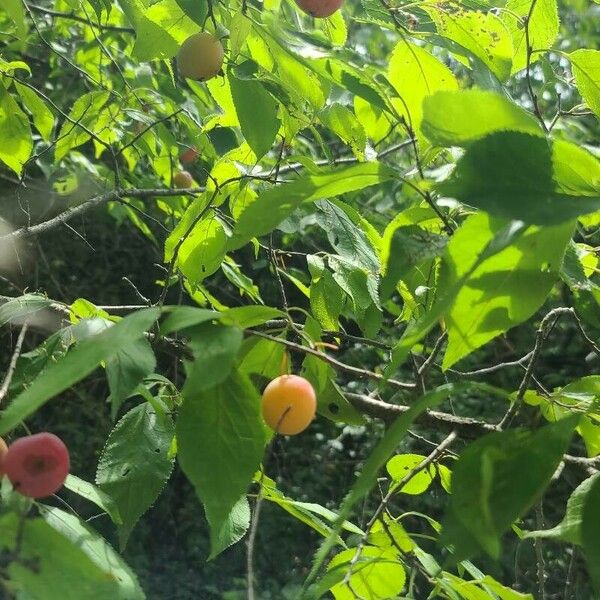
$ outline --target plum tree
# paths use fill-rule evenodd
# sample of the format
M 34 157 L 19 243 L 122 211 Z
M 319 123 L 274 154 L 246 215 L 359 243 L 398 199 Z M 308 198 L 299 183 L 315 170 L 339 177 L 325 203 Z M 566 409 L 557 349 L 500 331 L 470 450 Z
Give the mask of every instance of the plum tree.
M 193 183 L 194 183 L 192 175 L 188 171 L 184 170 L 181 170 L 176 172 L 173 176 L 173 184 L 176 188 L 187 189 L 193 187 Z
M 4 469 L 4 462 L 6 454 L 8 450 L 8 447 L 4 439 L 0 437 L 0 479 L 4 476 L 5 472 Z
M 301 10 L 310 15 L 316 18 L 325 18 L 330 16 L 336 12 L 341 6 L 344 0 L 295 0 L 296 3 Z
M 177 62 L 180 74 L 184 77 L 196 80 L 205 81 L 217 75 L 221 70 L 224 57 L 224 49 L 219 39 L 209 32 L 199 32 L 191 36 L 185 40 L 179 50 L 177 57 Z
M 307 379 L 296 375 L 282 375 L 272 380 L 266 387 L 262 396 L 262 413 L 265 421 L 269 427 L 279 433 L 287 435 L 295 435 L 306 429 L 314 418 L 316 411 L 316 395 L 313 387 Z
M 195 162 L 199 156 L 199 151 L 193 146 L 186 149 L 180 156 L 180 160 L 183 164 L 187 164 Z
M 55 493 L 64 483 L 71 467 L 68 449 L 60 438 L 53 434 L 45 432 L 20 438 L 10 445 L 4 458 L 2 466 L 14 489 L 22 495 L 33 498 L 43 498 Z

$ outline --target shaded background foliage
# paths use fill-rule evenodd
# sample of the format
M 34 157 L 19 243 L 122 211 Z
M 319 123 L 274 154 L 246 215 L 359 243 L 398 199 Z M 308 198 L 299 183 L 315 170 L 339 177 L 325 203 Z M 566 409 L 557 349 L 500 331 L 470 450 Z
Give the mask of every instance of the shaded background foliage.
M 161 213 L 138 203 L 137 212 L 114 202 L 108 209 L 90 212 L 64 226 L 27 241 L 20 254 L 24 260 L 10 280 L 0 279 L 0 293 L 10 296 L 25 290 L 43 291 L 51 298 L 68 304 L 78 297 L 92 299 L 98 305 L 121 305 L 157 297 L 157 281 L 164 276 L 162 243 L 173 223 L 160 224 Z M 149 599 L 225 598 L 231 600 L 244 597 L 245 548 L 239 543 L 211 562 L 204 562 L 210 550 L 206 523 L 194 491 L 177 467 L 171 482 L 154 507 L 137 527 L 124 555 L 140 577 Z M 289 496 L 336 509 L 385 426 L 375 421 L 361 426 L 343 426 L 320 418 L 302 437 L 277 440 L 266 470 Z M 24 186 L 5 168 L 0 173 L 2 216 L 15 225 L 43 219 L 96 193 L 98 184 L 85 161 L 95 162 L 92 142 L 82 146 L 80 158 L 55 172 L 43 141 L 36 145 L 37 160 L 28 172 Z M 108 388 L 101 370 L 38 412 L 30 422 L 30 428 L 53 430 L 68 442 L 73 459 L 73 472 L 93 481 L 99 453 L 114 423 L 106 402 Z M 266 505 L 259 529 L 256 570 L 262 598 L 287 598 L 306 577 L 319 536 L 272 505 Z M 535 374 L 549 390 L 599 369 L 572 320 L 562 319 L 553 328 Z M 273 247 L 282 249 L 286 269 L 306 283 L 305 258 L 291 253 L 316 252 L 330 246 L 322 216 L 300 208 L 273 234 Z M 549 307 L 570 303 L 569 290 L 562 284 L 536 318 L 512 330 L 459 363 L 462 372 L 503 361 L 507 356 L 521 356 L 531 349 L 537 323 Z M 544 545 L 548 598 L 562 598 L 565 579 L 573 582 L 574 598 L 592 597 L 580 552 L 549 543 Z M 65 73 L 42 42 L 29 48 L 27 60 L 40 66 L 30 83 L 68 107 L 82 95 L 78 72 Z M 528 592 L 536 588 L 538 561 L 531 542 L 509 539 L 500 564 L 483 560 L 480 566 L 503 582 Z M 531 72 L 545 112 L 568 111 L 581 101 L 562 81 L 567 65 L 559 54 L 550 54 Z M 581 47 L 598 48 L 600 25 L 598 6 L 579 0 L 561 3 L 563 51 Z M 251 278 L 268 306 L 281 305 L 280 291 L 264 250 L 256 261 L 250 247 L 235 253 L 244 273 Z M 397 195 L 409 194 L 396 183 L 385 183 L 355 203 L 374 225 L 382 227 L 398 212 Z M 581 479 L 581 467 L 567 465 L 544 499 L 546 523 L 559 522 L 568 496 Z M 348 32 L 356 48 L 365 47 L 373 59 L 385 65 L 393 42 L 389 32 L 352 21 Z M 506 408 L 466 394 L 443 406 L 446 411 L 497 421 Z M 441 520 L 447 497 L 437 483 L 426 496 L 395 498 L 399 511 L 419 510 Z M 374 371 L 382 366 L 382 353 L 359 344 L 343 342 L 336 356 L 345 363 Z M 600 132 L 596 118 L 587 116 L 559 121 L 570 138 L 597 149 Z M 443 431 L 417 425 L 399 451 L 425 453 L 443 438 Z M 207 289 L 228 306 L 249 302 L 220 271 L 207 282 Z M 307 134 L 298 141 L 316 156 L 325 147 L 332 158 L 347 155 L 346 146 L 326 130 L 320 140 Z M 94 49 L 95 41 L 87 32 L 65 37 L 66 28 L 57 32 L 67 55 Z M 519 366 L 487 375 L 484 381 L 511 390 L 523 372 Z M 215 129 L 209 136 L 218 156 L 238 145 L 230 129 Z M 184 374 L 169 353 L 158 351 L 159 369 L 180 384 Z M 176 105 L 190 100 L 169 83 L 164 70 L 152 73 Z M 524 75 L 510 83 L 510 93 L 532 109 Z M 140 166 L 127 175 L 135 185 L 151 187 L 156 180 Z M 401 329 L 388 315 L 380 340 L 393 344 Z M 342 373 L 337 381 L 346 389 L 357 393 L 368 390 L 366 384 Z M 363 526 L 378 503 L 373 497 L 357 510 L 356 521 Z M 430 373 L 430 386 L 462 378 L 452 370 L 443 374 L 438 370 Z M 84 517 L 94 517 L 88 505 L 66 492 L 65 499 Z M 290 306 L 307 306 L 303 296 L 285 280 Z M 112 527 L 103 516 L 92 520 L 99 531 L 116 543 Z M 575 239 L 599 247 L 600 233 L 580 231 Z M 114 164 L 103 154 L 96 167 L 101 178 L 108 175 Z M 192 168 L 197 182 L 207 184 L 206 165 L 201 161 Z M 170 303 L 190 302 L 176 285 L 167 296 Z M 8 349 L 14 344 L 14 330 L 1 329 L 2 343 Z M 36 347 L 45 337 L 36 333 L 26 340 L 26 350 Z M 362 335 L 354 321 L 342 320 L 347 332 Z M 188 132 L 174 126 L 173 141 L 187 138 Z M 414 372 L 409 362 L 397 377 L 410 379 Z M 140 81 L 149 75 L 140 70 L 125 76 Z M 420 15 L 423 28 L 434 29 L 425 13 Z M 525 416 L 535 424 L 541 417 L 531 409 Z M 133 400 L 121 406 L 120 416 L 137 401 Z M 65 196 L 55 192 L 62 187 L 73 190 Z M 531 519 L 523 524 L 524 529 L 537 528 Z M 562 91 L 561 106 L 557 105 L 556 87 Z M 1 358 L 5 367 L 11 354 L 7 352 Z M 409 156 L 393 159 L 411 164 Z M 132 114 L 143 121 L 143 110 Z M 385 399 L 402 401 L 402 394 Z M 459 76 L 468 71 L 457 65 Z M 415 522 L 413 532 L 423 525 Z

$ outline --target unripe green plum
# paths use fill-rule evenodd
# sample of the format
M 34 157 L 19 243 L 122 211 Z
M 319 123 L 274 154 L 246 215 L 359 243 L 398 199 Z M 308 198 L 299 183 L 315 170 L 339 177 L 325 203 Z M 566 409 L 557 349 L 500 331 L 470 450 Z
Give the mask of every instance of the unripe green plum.
M 208 32 L 199 32 L 191 36 L 184 41 L 177 56 L 177 62 L 180 74 L 184 77 L 196 80 L 205 81 L 215 77 L 221 70 L 224 58 L 224 48 L 220 41 L 212 34 Z
M 188 189 L 194 186 L 194 182 L 193 178 L 189 171 L 181 170 L 176 172 L 173 176 L 173 183 L 174 187 L 182 189 Z

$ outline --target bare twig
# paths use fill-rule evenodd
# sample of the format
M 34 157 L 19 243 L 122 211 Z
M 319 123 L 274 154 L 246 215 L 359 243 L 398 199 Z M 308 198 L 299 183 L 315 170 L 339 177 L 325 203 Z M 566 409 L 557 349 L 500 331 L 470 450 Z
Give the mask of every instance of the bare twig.
M 292 407 L 288 406 L 282 413 L 277 423 L 275 430 L 275 435 L 271 440 L 265 454 L 258 484 L 259 488 L 255 503 L 255 507 L 250 526 L 247 544 L 247 600 L 254 600 L 255 596 L 254 585 L 254 551 L 255 547 L 261 508 L 264 497 L 263 490 L 263 486 L 265 474 L 265 467 L 271 455 L 275 439 L 282 422 L 289 412 Z
M 322 332 L 322 336 L 329 339 L 334 339 L 338 338 L 349 342 L 353 342 L 386 350 L 391 350 L 392 346 L 382 341 L 354 335 L 338 330 L 326 330 Z M 276 329 L 288 327 L 289 322 L 283 319 L 268 320 L 263 326 L 267 329 Z M 292 327 L 296 330 L 301 330 L 305 327 L 302 323 L 294 322 Z
M 352 574 L 354 567 L 360 558 L 368 537 L 374 525 L 386 509 L 389 502 L 395 492 L 403 487 L 419 473 L 426 469 L 431 464 L 439 459 L 445 451 L 457 438 L 456 432 L 452 431 L 420 464 L 415 467 L 404 476 L 400 482 L 391 486 L 388 492 L 383 498 L 367 524 L 363 535 L 357 546 L 354 554 L 348 565 L 348 569 L 344 578 L 344 583 L 348 582 Z
M 525 393 L 532 378 L 535 365 L 548 334 L 556 319 L 565 314 L 573 314 L 573 309 L 568 307 L 560 307 L 549 311 L 542 320 L 537 331 L 535 343 L 525 374 L 521 382 L 515 399 L 502 419 L 498 426 L 501 429 L 508 425 L 518 413 L 521 407 Z
M 533 351 L 531 351 L 522 357 L 514 361 L 504 362 L 472 371 L 460 371 L 452 369 L 448 369 L 448 372 L 463 376 L 475 376 L 487 374 L 495 372 L 505 368 L 516 366 L 521 366 L 525 362 L 531 358 Z
M 543 543 L 541 538 L 537 537 L 534 542 L 536 556 L 538 588 L 539 600 L 546 600 L 545 581 L 546 577 L 544 556 L 543 555 Z M 536 526 L 538 530 L 542 530 L 545 528 L 542 505 L 540 500 L 536 506 L 535 512 L 536 514 Z
M 448 429 L 456 429 L 460 431 L 462 437 L 473 438 L 499 430 L 495 424 L 468 417 L 457 416 L 453 414 L 430 410 L 424 413 L 417 419 L 416 423 L 424 424 L 432 427 L 437 430 L 441 428 Z M 389 403 L 361 394 L 345 392 L 345 396 L 355 408 L 363 414 L 371 417 L 381 419 L 387 422 L 393 421 L 398 415 L 409 411 L 411 406 Z
M 43 14 L 57 18 L 60 18 L 70 20 L 91 26 L 95 26 L 103 30 L 127 33 L 136 33 L 133 28 L 99 23 L 95 24 L 91 23 L 88 19 L 78 16 L 73 12 L 67 13 L 53 10 L 30 3 L 28 5 L 31 10 L 41 14 Z
M 246 332 L 252 335 L 264 338 L 283 345 L 290 349 L 301 353 L 313 355 L 341 371 L 350 373 L 360 378 L 366 378 L 386 383 L 393 387 L 406 390 L 412 390 L 416 388 L 415 383 L 404 382 L 393 379 L 388 379 L 380 374 L 346 364 L 320 351 L 277 337 L 268 334 L 254 329 L 247 329 Z
M 535 114 L 541 124 L 544 131 L 548 133 L 548 128 L 545 122 L 538 103 L 538 98 L 533 89 L 531 77 L 531 58 L 533 53 L 533 49 L 531 45 L 529 25 L 537 2 L 537 0 L 532 0 L 528 13 L 524 20 L 524 28 L 526 47 L 526 76 L 527 86 L 532 102 Z
M 21 353 L 23 343 L 29 326 L 26 321 L 22 326 L 18 336 L 12 356 L 10 361 L 9 366 L 0 389 L 0 406 L 8 394 L 8 393 L 17 364 L 18 359 Z
M 204 188 L 194 188 L 186 190 L 176 189 L 143 189 L 132 188 L 128 189 L 117 189 L 94 197 L 74 207 L 70 207 L 49 220 L 30 226 L 24 226 L 0 237 L 0 241 L 11 239 L 16 240 L 40 234 L 66 223 L 75 217 L 83 214 L 94 208 L 125 197 L 142 198 L 146 197 L 149 198 L 167 196 L 186 195 L 190 195 L 204 192 Z
M 442 347 L 442 345 L 446 338 L 447 334 L 446 332 L 443 332 L 438 338 L 435 343 L 430 354 L 427 358 L 418 369 L 418 374 L 423 375 L 431 365 L 437 356 Z

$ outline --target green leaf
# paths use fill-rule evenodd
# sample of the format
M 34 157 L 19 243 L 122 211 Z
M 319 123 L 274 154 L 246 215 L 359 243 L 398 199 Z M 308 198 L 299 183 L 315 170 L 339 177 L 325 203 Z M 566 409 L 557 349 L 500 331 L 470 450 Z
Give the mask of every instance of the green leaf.
M 224 228 L 220 220 L 215 216 L 214 212 L 210 212 L 198 223 L 194 227 L 180 247 L 177 257 L 177 265 L 185 277 L 193 283 L 199 283 L 212 274 L 220 267 L 225 255 L 227 240 Z
M 352 262 L 347 261 L 337 257 L 333 256 L 328 259 L 328 263 L 333 272 L 333 277 L 336 282 L 350 297 L 353 303 L 355 312 L 362 313 L 374 305 L 379 309 L 378 284 L 378 278 L 368 271 Z
M 418 133 L 421 129 L 422 111 L 422 105 L 425 98 L 441 90 L 455 90 L 459 87 L 452 71 L 423 48 L 402 39 L 398 43 L 393 52 L 389 62 L 388 79 L 399 95 L 400 100 L 392 98 L 391 102 L 396 109 L 407 121 L 414 132 Z
M 22 323 L 39 311 L 50 307 L 53 302 L 44 296 L 37 294 L 26 294 L 12 299 L 0 306 L 0 327 L 10 323 Z
M 143 593 L 128 596 L 123 593 L 123 589 L 136 590 L 125 583 L 124 587 L 112 577 L 113 568 L 105 570 L 81 548 L 40 518 L 26 520 L 20 547 L 20 561 L 12 561 L 6 570 L 9 580 L 32 599 L 57 600 L 82 600 L 82 598 L 93 598 L 99 600 L 140 600 L 144 598 Z M 18 527 L 18 516 L 14 513 L 6 513 L 0 519 L 0 550 L 13 552 L 16 542 Z M 32 569 L 28 561 L 34 561 L 36 568 Z
M 345 296 L 344 292 L 327 269 L 323 269 L 317 277 L 313 276 L 310 288 L 310 305 L 312 314 L 323 328 L 327 330 L 337 330 L 339 325 L 339 317 L 343 309 Z
M 284 317 L 286 315 L 281 310 L 272 307 L 259 305 L 250 305 L 231 308 L 221 312 L 221 323 L 229 325 L 234 325 L 242 329 L 254 327 L 265 323 L 270 320 Z
M 472 88 L 467 90 L 455 91 L 441 91 L 425 99 L 423 105 L 423 117 L 422 130 L 432 143 L 442 146 L 467 146 L 475 140 L 496 131 L 504 130 L 521 131 L 542 135 L 543 133 L 537 119 L 504 96 L 494 92 Z
M 432 307 L 416 320 L 411 322 L 392 351 L 392 357 L 385 371 L 386 376 L 392 376 L 398 366 L 405 361 L 414 345 L 424 337 L 438 322 L 450 308 L 456 296 L 464 284 L 480 265 L 512 244 L 522 235 L 525 228 L 524 224 L 520 222 L 511 222 L 498 232 L 481 251 L 470 269 L 461 276 L 452 287 L 443 291 L 439 295 Z
M 215 558 L 219 554 L 238 541 L 244 536 L 250 525 L 251 513 L 248 501 L 244 494 L 225 517 L 216 518 L 207 512 L 207 519 L 209 520 L 211 543 L 211 550 L 208 560 Z
M 244 245 L 254 237 L 259 237 L 270 232 L 304 202 L 311 202 L 359 190 L 388 181 L 394 176 L 393 170 L 379 163 L 365 163 L 345 168 L 325 169 L 304 175 L 289 183 L 273 187 L 264 192 L 252 203 L 243 210 L 238 220 L 229 244 L 229 250 L 236 249 Z
M 230 32 L 229 44 L 230 56 L 233 60 L 239 55 L 246 40 L 252 29 L 252 21 L 241 12 L 237 12 L 233 17 L 229 26 Z M 185 0 L 195 4 L 197 0 Z
M 266 339 L 255 337 L 250 337 L 245 340 L 240 353 L 240 359 L 238 367 L 241 373 L 252 374 L 257 374 L 268 379 L 273 379 L 280 375 L 281 367 L 285 352 L 285 346 L 279 343 Z
M 500 600 L 534 600 L 533 594 L 518 592 L 501 584 L 488 575 L 486 575 L 481 582 L 482 587 L 487 590 L 488 589 L 497 595 Z
M 7 166 L 20 176 L 25 162 L 30 158 L 33 147 L 32 135 L 28 117 L 0 81 L 0 141 L 0 161 L 4 162 Z
M 92 560 L 105 574 L 105 578 L 112 582 L 115 589 L 115 600 L 145 600 L 145 594 L 140 586 L 134 573 L 126 564 L 118 553 L 101 537 L 95 531 L 76 516 L 58 508 L 44 506 L 42 512 L 43 519 L 54 529 L 68 539 Z
M 69 113 L 70 120 L 65 120 L 60 129 L 54 153 L 56 163 L 66 156 L 71 149 L 81 146 L 88 141 L 91 137 L 90 133 L 94 133 L 99 120 L 99 115 L 111 96 L 109 91 L 92 91 L 83 95 L 75 101 Z
M 349 579 L 351 588 L 343 582 L 336 583 L 330 590 L 336 600 L 352 600 L 358 597 L 373 600 L 397 597 L 403 589 L 406 579 L 406 572 L 397 557 L 396 549 L 379 548 L 372 546 L 365 546 L 362 550 L 360 559 L 354 567 L 350 566 L 356 552 L 355 547 L 345 550 L 335 556 L 328 565 L 328 570 L 339 570 L 345 574 L 352 567 L 352 573 Z
M 363 160 L 367 138 L 364 129 L 357 119 L 353 112 L 346 107 L 338 103 L 333 103 L 322 110 L 319 114 L 320 121 L 340 138 L 344 142 L 350 147 L 359 160 Z
M 442 367 L 446 370 L 459 360 L 502 333 L 528 319 L 542 306 L 557 280 L 565 251 L 574 229 L 574 223 L 569 223 L 545 228 L 531 227 L 511 245 L 483 263 L 465 280 L 445 318 L 449 340 Z M 478 213 L 469 217 L 451 239 L 442 262 L 440 289 L 449 289 L 471 269 L 482 250 L 505 225 L 505 221 L 492 219 L 486 213 Z
M 343 14 L 343 11 L 339 10 L 329 17 L 325 19 L 317 19 L 315 25 L 322 30 L 333 46 L 342 46 L 346 43 L 348 34 L 346 25 Z
M 501 13 L 501 17 L 511 34 L 513 42 L 513 61 L 512 70 L 513 74 L 526 67 L 527 61 L 527 36 L 529 40 L 529 44 L 532 51 L 530 61 L 534 64 L 542 55 L 541 51 L 550 48 L 553 44 L 559 32 L 559 19 L 557 5 L 557 0 L 537 0 L 534 6 L 530 0 L 508 0 Z M 528 37 L 525 30 L 524 22 L 533 7 L 528 24 Z
M 134 57 L 141 61 L 147 61 L 158 58 L 165 59 L 171 58 L 178 52 L 180 44 L 192 34 L 198 31 L 198 25 L 195 21 L 200 18 L 202 12 L 208 12 L 205 2 L 195 2 L 193 9 L 198 19 L 192 19 L 186 13 L 191 7 L 189 2 L 185 0 L 160 0 L 156 2 L 149 0 L 124 0 L 120 5 L 136 31 L 136 40 L 133 52 Z
M 123 524 L 119 529 L 120 547 L 124 547 L 134 526 L 142 515 L 148 510 L 158 497 L 170 475 L 173 467 L 173 460 L 168 456 L 175 432 L 171 417 L 165 414 L 158 414 L 150 404 L 143 403 L 130 410 L 117 424 L 110 434 L 100 458 L 96 475 L 96 484 L 114 500 L 119 509 Z
M 493 133 L 472 143 L 458 162 L 454 171 L 449 178 L 437 186 L 440 192 L 488 212 L 493 215 L 538 224 L 556 224 L 593 211 L 600 208 L 600 161 L 582 149 L 567 142 L 553 142 L 526 133 L 501 131 Z
M 0 418 L 0 435 L 12 430 L 22 421 L 36 411 L 47 401 L 73 385 L 88 375 L 103 361 L 108 361 L 125 345 L 143 336 L 144 332 L 151 327 L 161 312 L 157 309 L 144 309 L 128 316 L 102 332 L 86 338 L 57 362 L 53 363 L 24 391 L 11 402 Z
M 51 141 L 54 122 L 54 115 L 43 99 L 34 90 L 15 81 L 15 87 L 19 94 L 24 105 L 31 114 L 33 119 L 34 124 L 44 141 L 49 142 Z
M 326 98 L 324 91 L 325 87 L 320 80 L 312 71 L 312 64 L 294 51 L 286 41 L 280 39 L 280 27 L 271 21 L 272 31 L 268 32 L 255 27 L 256 32 L 261 35 L 271 59 L 271 68 L 264 67 L 270 72 L 277 77 L 279 83 L 303 105 L 307 101 L 313 109 L 317 110 L 321 108 L 325 102 Z
M 316 555 L 310 572 L 305 582 L 305 587 L 309 585 L 315 578 L 321 566 L 326 559 L 334 545 L 344 523 L 349 517 L 351 510 L 359 501 L 365 497 L 376 484 L 379 472 L 396 449 L 411 425 L 423 412 L 438 405 L 450 396 L 470 387 L 474 387 L 496 393 L 494 389 L 487 386 L 468 384 L 446 384 L 426 394 L 413 404 L 409 410 L 399 416 L 387 430 L 372 452 L 364 462 L 360 473 L 350 491 L 345 498 L 340 508 L 337 519 L 333 524 L 331 533 L 321 546 Z
M 94 485 L 74 475 L 69 474 L 65 482 L 64 487 L 72 492 L 93 503 L 109 515 L 112 521 L 117 525 L 122 525 L 122 519 L 118 507 L 114 500 L 107 494 Z
M 204 26 L 208 14 L 209 4 L 208 0 L 175 0 L 176 3 L 187 16 L 198 25 Z
M 596 591 L 600 591 L 600 521 L 598 508 L 600 505 L 600 478 L 596 478 L 585 497 L 585 504 L 583 508 L 583 516 L 581 526 L 581 532 L 583 549 L 583 553 L 586 559 L 588 571 Z
M 491 12 L 486 13 L 478 11 L 468 10 L 458 7 L 456 11 L 443 8 L 433 7 L 425 10 L 431 15 L 439 34 L 452 40 L 471 52 L 477 57 L 502 81 L 506 80 L 511 74 L 513 48 L 511 36 L 507 28 L 501 19 Z
M 178 458 L 183 471 L 191 482 L 204 506 L 211 533 L 211 557 L 223 548 L 221 531 L 229 520 L 231 512 L 247 489 L 260 465 L 266 440 L 266 433 L 260 414 L 260 400 L 256 391 L 246 376 L 233 372 L 228 379 L 219 385 L 207 390 L 187 390 L 177 421 Z
M 213 310 L 181 305 L 183 306 L 168 306 L 163 309 L 167 314 L 166 318 L 161 322 L 160 329 L 162 335 L 167 335 L 175 331 L 179 331 L 209 321 L 220 318 L 220 313 Z
M 547 538 L 558 539 L 568 543 L 582 545 L 582 538 L 583 512 L 587 500 L 587 496 L 593 486 L 600 478 L 600 474 L 595 474 L 582 482 L 573 492 L 567 502 L 566 509 L 564 517 L 560 523 L 552 528 L 544 530 L 533 531 L 526 533 L 525 538 Z
M 586 275 L 582 264 L 578 256 L 576 246 L 573 242 L 567 248 L 561 270 L 561 277 L 569 287 L 573 295 L 578 315 L 585 321 L 591 324 L 595 327 L 600 328 L 600 286 L 590 280 Z
M 24 42 L 28 32 L 28 25 L 23 4 L 18 0 L 2 0 L 2 8 L 6 13 L 15 26 L 16 37 Z
M 106 363 L 106 373 L 110 391 L 110 399 L 113 417 L 117 414 L 119 408 L 124 400 L 130 395 L 146 376 L 154 372 L 156 365 L 156 359 L 150 342 L 144 338 L 140 338 L 128 344 L 120 350 Z
M 426 457 L 421 455 L 413 454 L 399 454 L 392 457 L 386 464 L 386 468 L 394 483 L 399 483 L 404 477 L 421 464 Z M 433 481 L 435 476 L 435 469 L 431 468 L 426 468 L 415 474 L 409 482 L 397 490 L 399 492 L 412 495 L 418 495 L 424 493 L 429 487 Z
M 360 69 L 341 59 L 329 57 L 314 60 L 311 65 L 320 75 L 365 101 L 374 107 L 384 111 L 388 111 L 388 106 L 379 91 L 375 89 L 370 80 Z
M 318 223 L 325 231 L 331 244 L 339 256 L 361 267 L 376 278 L 380 270 L 379 260 L 376 251 L 371 244 L 363 230 L 354 223 L 340 207 L 329 201 L 318 201 L 317 206 L 320 213 L 318 217 Z
M 592 111 L 600 118 L 600 50 L 581 49 L 567 55 L 571 62 L 574 78 L 579 92 Z
M 542 495 L 569 445 L 578 417 L 572 416 L 534 431 L 514 430 L 492 433 L 470 444 L 454 464 L 452 476 L 452 492 L 442 531 L 442 544 L 453 544 L 455 557 L 459 560 L 483 551 L 497 559 L 501 551 L 500 539 L 516 519 L 524 515 Z
M 192 349 L 195 358 L 193 363 L 187 363 L 187 378 L 183 391 L 183 395 L 190 395 L 211 388 L 227 379 L 236 361 L 243 338 L 242 330 L 238 328 L 208 323 L 204 323 L 189 331 L 190 340 L 189 345 Z
M 280 126 L 280 122 L 277 116 L 278 112 L 278 104 L 258 80 L 246 79 L 239 79 L 229 71 L 228 77 L 234 104 L 242 132 L 248 144 L 255 154 L 258 161 L 271 149 Z M 260 107 L 259 112 L 256 107 Z
M 327 379 L 325 385 L 321 389 L 318 394 L 317 400 L 318 404 L 318 412 L 334 422 L 357 426 L 365 424 L 365 417 L 345 397 L 340 387 L 335 381 L 335 372 L 329 367 L 327 371 Z M 316 362 L 323 362 L 314 356 L 306 358 L 303 364 L 303 369 L 307 367 L 308 361 L 314 364 Z M 307 374 L 311 374 L 309 370 Z
M 394 292 L 399 281 L 409 276 L 411 271 L 438 256 L 443 252 L 448 240 L 447 236 L 431 233 L 417 226 L 404 226 L 393 229 L 387 226 L 384 241 L 382 255 L 382 269 L 385 273 L 381 280 L 380 291 L 382 302 L 388 299 Z

